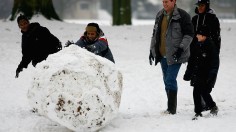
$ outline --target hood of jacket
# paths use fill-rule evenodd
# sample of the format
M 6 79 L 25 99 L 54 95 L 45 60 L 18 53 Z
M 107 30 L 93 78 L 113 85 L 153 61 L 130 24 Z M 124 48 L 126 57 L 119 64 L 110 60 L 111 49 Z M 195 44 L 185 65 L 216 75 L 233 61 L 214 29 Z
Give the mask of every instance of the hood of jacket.
M 199 24 L 200 19 L 202 22 L 201 24 L 200 22 L 200 25 L 204 25 L 205 24 L 205 20 L 207 15 L 212 15 L 216 16 L 215 11 L 212 9 L 208 9 L 208 11 L 203 13 L 199 13 L 197 8 L 196 6 L 195 13 L 197 14 L 196 17 L 197 21 L 195 29 L 195 31 L 197 31 Z
M 33 32 L 36 28 L 40 27 L 40 24 L 37 22 L 33 23 L 30 23 L 28 31 L 25 32 L 21 31 L 23 34 L 27 34 Z

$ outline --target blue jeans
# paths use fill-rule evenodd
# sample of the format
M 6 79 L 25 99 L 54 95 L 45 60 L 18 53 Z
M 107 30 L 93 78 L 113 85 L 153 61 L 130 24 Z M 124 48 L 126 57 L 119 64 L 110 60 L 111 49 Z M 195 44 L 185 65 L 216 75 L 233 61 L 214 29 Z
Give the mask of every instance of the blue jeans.
M 160 61 L 163 74 L 163 79 L 165 86 L 165 90 L 167 91 L 171 90 L 172 91 L 176 91 L 176 92 L 178 91 L 177 80 L 176 80 L 179 70 L 181 66 L 181 63 L 169 65 L 167 64 L 167 60 L 166 58 L 162 58 L 161 61 Z

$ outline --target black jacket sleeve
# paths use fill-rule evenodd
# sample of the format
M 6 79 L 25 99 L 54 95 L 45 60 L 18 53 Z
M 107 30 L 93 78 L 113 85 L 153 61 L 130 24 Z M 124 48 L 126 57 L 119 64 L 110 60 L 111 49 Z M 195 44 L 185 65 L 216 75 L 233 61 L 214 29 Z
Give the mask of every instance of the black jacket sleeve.
M 194 72 L 194 60 L 195 56 L 194 58 L 195 52 L 194 54 L 195 51 L 194 44 L 196 40 L 193 40 L 190 46 L 190 53 L 191 53 L 189 58 L 186 70 L 184 76 L 184 80 L 188 81 L 191 80 L 193 72 Z
M 212 63 L 211 63 L 209 72 L 207 82 L 208 80 L 207 84 L 208 82 L 209 87 L 213 88 L 215 84 L 219 68 L 219 55 L 217 49 L 217 48 L 212 40 L 211 42 L 210 40 L 210 48 L 209 48 L 211 51 L 211 57 Z

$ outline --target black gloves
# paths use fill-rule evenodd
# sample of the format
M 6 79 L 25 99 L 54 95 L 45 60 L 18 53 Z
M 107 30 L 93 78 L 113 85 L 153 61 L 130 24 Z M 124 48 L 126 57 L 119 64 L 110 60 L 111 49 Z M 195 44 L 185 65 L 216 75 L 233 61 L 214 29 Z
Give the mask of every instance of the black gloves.
M 179 58 L 180 58 L 183 51 L 183 49 L 182 48 L 178 48 L 177 50 L 172 56 L 175 61 L 178 62 Z
M 149 60 L 150 65 L 152 65 L 152 63 L 155 59 L 155 67 L 159 61 L 160 63 L 161 58 L 156 57 L 154 58 L 150 49 Z
M 86 48 L 87 50 L 94 53 L 96 49 L 96 47 L 93 43 L 92 45 L 87 45 Z
M 15 78 L 18 78 L 19 77 L 19 73 L 24 69 L 18 66 L 18 68 L 16 70 L 16 74 Z
M 75 43 L 73 41 L 69 41 L 69 40 L 65 43 L 65 47 L 69 47 L 72 43 L 73 44 Z

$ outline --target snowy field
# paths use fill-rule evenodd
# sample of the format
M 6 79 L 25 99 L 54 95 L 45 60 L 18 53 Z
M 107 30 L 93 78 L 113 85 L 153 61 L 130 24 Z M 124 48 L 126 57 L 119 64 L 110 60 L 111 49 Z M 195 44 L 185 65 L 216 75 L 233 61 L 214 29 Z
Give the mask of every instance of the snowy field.
M 216 85 L 213 90 L 212 95 L 219 108 L 219 112 L 217 117 L 213 117 L 207 118 L 203 117 L 196 121 L 191 120 L 194 114 L 193 107 L 194 109 L 192 93 L 193 88 L 186 82 L 182 79 L 186 68 L 186 64 L 182 65 L 178 78 L 178 84 L 179 88 L 178 95 L 178 106 L 176 115 L 163 115 L 161 114 L 166 108 L 167 101 L 163 83 L 160 65 L 154 66 L 150 66 L 148 61 L 149 49 L 153 25 L 152 22 L 142 23 L 138 22 L 133 26 L 111 26 L 107 23 L 98 22 L 105 33 L 108 39 L 110 47 L 112 51 L 118 68 L 123 73 L 124 81 L 123 90 L 120 108 L 118 116 L 108 125 L 99 131 L 100 132 L 182 132 L 231 132 L 236 130 L 236 78 L 236 69 L 232 68 L 236 65 L 236 44 L 235 46 L 236 23 L 232 21 L 221 21 L 222 35 L 222 46 L 220 58 L 220 68 Z M 72 131 L 46 118 L 31 112 L 31 109 L 28 103 L 27 95 L 28 89 L 31 85 L 31 81 L 33 68 L 31 64 L 20 75 L 18 79 L 15 79 L 15 71 L 21 59 L 21 33 L 17 25 L 16 21 L 12 22 L 0 20 L 0 94 L 0 132 L 70 132 Z M 31 22 L 37 21 L 43 26 L 45 26 L 62 41 L 63 45 L 68 40 L 77 41 L 83 32 L 86 25 L 80 24 L 52 21 L 48 21 L 42 18 L 34 18 Z M 202 114 L 207 116 L 209 111 Z

